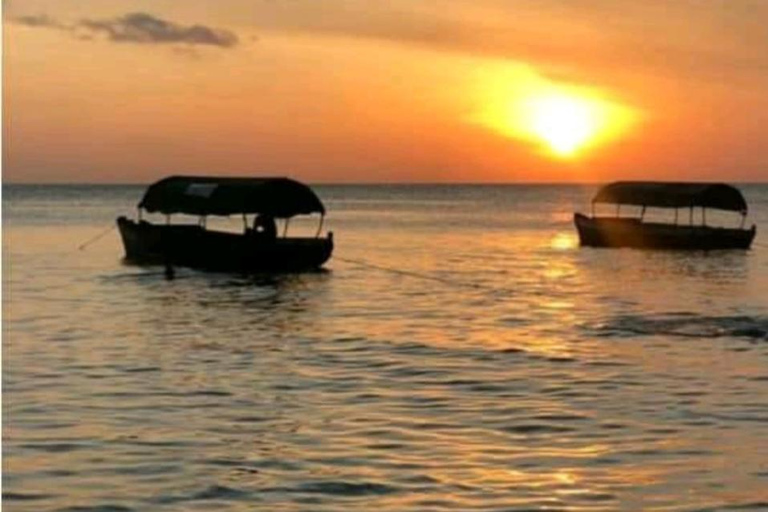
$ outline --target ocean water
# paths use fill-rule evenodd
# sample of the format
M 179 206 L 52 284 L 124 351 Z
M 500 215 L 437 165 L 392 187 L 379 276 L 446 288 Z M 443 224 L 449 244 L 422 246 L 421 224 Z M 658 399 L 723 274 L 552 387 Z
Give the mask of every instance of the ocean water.
M 271 511 L 644 510 L 684 511 L 768 510 L 768 186 L 743 186 L 758 234 L 753 250 L 700 253 L 579 248 L 571 222 L 572 211 L 587 208 L 593 186 L 318 186 L 336 241 L 336 252 L 323 273 L 248 277 L 178 269 L 175 281 L 163 280 L 161 269 L 126 266 L 115 230 L 79 249 L 109 228 L 117 215 L 134 213 L 142 186 L 3 186 L 3 506 L 10 511 L 267 510 Z

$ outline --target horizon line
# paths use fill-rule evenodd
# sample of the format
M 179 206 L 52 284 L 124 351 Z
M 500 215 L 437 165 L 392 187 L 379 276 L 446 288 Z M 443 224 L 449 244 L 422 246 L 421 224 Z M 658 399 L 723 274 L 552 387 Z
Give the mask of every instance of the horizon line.
M 619 180 L 591 181 L 490 181 L 485 182 L 461 181 L 393 181 L 389 182 L 321 181 L 302 181 L 308 185 L 321 186 L 425 186 L 559 186 L 572 186 L 599 185 L 619 181 L 639 181 L 670 182 L 679 183 L 684 181 L 676 180 L 652 180 L 620 179 Z M 147 182 L 59 182 L 55 181 L 43 182 L 8 181 L 2 180 L 2 186 L 10 185 L 15 186 L 146 186 L 158 180 Z M 768 185 L 768 179 L 761 181 L 748 181 L 734 180 L 727 183 L 741 185 Z M 685 183 L 715 183 L 720 181 L 712 180 L 686 180 Z

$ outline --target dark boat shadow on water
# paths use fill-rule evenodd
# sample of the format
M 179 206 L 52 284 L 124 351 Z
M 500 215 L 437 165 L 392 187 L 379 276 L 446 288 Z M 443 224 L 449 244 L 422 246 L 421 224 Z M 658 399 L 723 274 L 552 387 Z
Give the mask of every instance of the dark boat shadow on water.
M 323 268 L 299 272 L 243 273 L 211 272 L 179 267 L 174 269 L 173 277 L 169 279 L 167 271 L 160 266 L 141 266 L 123 261 L 123 268 L 135 271 L 99 276 L 104 284 L 121 288 L 132 287 L 130 294 L 141 300 L 170 302 L 185 301 L 207 307 L 275 308 L 285 304 L 289 305 L 315 297 L 320 299 L 327 287 L 333 271 Z
M 140 280 L 161 277 L 168 281 L 173 281 L 179 279 L 197 279 L 216 284 L 226 282 L 238 286 L 268 286 L 290 281 L 303 276 L 314 276 L 329 275 L 332 271 L 326 268 L 310 269 L 304 271 L 240 273 L 221 271 L 200 270 L 176 266 L 170 267 L 173 272 L 169 277 L 169 267 L 164 267 L 160 265 L 145 265 L 134 263 L 124 258 L 119 261 L 124 269 L 135 269 L 135 272 L 120 274 L 112 274 L 100 276 L 105 282 L 124 279 L 129 280 Z
M 174 280 L 166 280 L 161 267 L 140 267 L 130 266 L 133 270 L 100 277 L 105 292 L 124 313 L 121 322 L 125 328 L 145 340 L 149 349 L 159 343 L 184 350 L 203 348 L 237 351 L 268 346 L 276 349 L 284 345 L 281 341 L 296 342 L 309 336 L 322 327 L 329 314 L 329 304 L 333 303 L 331 270 L 296 273 L 229 274 L 204 272 L 180 267 Z
M 598 278 L 604 272 L 614 273 L 617 269 L 630 274 L 648 274 L 657 279 L 661 276 L 669 274 L 679 277 L 691 278 L 704 281 L 733 280 L 744 280 L 748 278 L 754 258 L 750 251 L 736 250 L 686 251 L 624 248 L 620 249 L 590 248 L 581 248 L 579 254 L 582 269 L 594 278 Z

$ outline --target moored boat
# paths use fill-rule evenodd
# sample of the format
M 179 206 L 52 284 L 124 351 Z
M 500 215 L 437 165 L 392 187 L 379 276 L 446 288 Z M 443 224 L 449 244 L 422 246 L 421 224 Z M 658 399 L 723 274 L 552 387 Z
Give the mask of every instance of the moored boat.
M 125 250 L 125 261 L 138 264 L 175 265 L 214 271 L 259 272 L 285 272 L 318 269 L 329 259 L 333 250 L 333 232 L 321 237 L 325 208 L 319 198 L 308 186 L 288 178 L 234 178 L 187 176 L 173 176 L 158 181 L 148 188 L 138 206 L 138 219 L 118 218 L 117 222 Z M 296 215 L 321 215 L 315 237 L 288 237 L 288 221 Z M 242 215 L 244 225 L 242 233 L 206 229 L 206 219 L 208 215 L 221 216 Z M 176 224 L 171 222 L 173 213 L 198 216 L 198 223 Z M 142 217 L 143 212 L 165 214 L 166 224 L 147 222 Z M 285 229 L 281 235 L 277 233 L 276 220 L 283 220 Z M 252 228 L 250 222 L 249 215 L 253 216 Z
M 748 209 L 745 199 L 739 190 L 730 185 L 717 183 L 619 182 L 603 186 L 592 199 L 592 216 L 579 213 L 574 214 L 574 221 L 582 246 L 603 247 L 626 247 L 664 249 L 712 250 L 717 249 L 749 249 L 756 233 L 756 227 L 744 228 Z M 707 225 L 706 208 L 737 212 L 740 216 L 740 225 L 736 227 L 718 227 Z M 647 207 L 675 209 L 674 223 L 646 222 L 645 216 Z M 616 215 L 612 217 L 595 216 L 595 204 L 616 204 Z M 640 215 L 633 217 L 620 217 L 620 209 L 623 204 L 641 207 Z M 688 209 L 689 224 L 679 224 L 679 209 Z M 701 208 L 701 224 L 694 224 L 694 208 Z

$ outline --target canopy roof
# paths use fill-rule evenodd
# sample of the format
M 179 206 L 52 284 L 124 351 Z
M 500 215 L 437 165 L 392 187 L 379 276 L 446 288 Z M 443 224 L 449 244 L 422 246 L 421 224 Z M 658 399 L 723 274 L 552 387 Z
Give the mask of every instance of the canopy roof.
M 288 178 L 244 178 L 189 176 L 173 176 L 162 179 L 149 187 L 138 206 L 151 213 L 157 212 L 165 214 L 181 213 L 195 215 L 223 215 L 256 213 L 269 215 L 279 218 L 288 218 L 300 214 L 325 213 L 325 209 L 319 198 L 308 186 Z
M 746 215 L 747 205 L 740 191 L 732 186 L 720 183 L 686 183 L 664 182 L 615 182 L 602 187 L 593 198 L 593 203 L 600 203 L 623 204 L 672 208 L 686 207 L 705 207 L 740 212 Z

